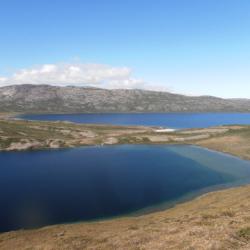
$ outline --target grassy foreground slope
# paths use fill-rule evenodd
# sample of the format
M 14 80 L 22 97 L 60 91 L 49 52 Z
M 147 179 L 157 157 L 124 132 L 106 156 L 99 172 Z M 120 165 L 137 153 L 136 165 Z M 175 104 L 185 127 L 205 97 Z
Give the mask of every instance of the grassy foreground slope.
M 188 202 L 178 205 L 171 209 L 162 212 L 158 212 L 138 217 L 131 217 L 92 223 L 84 223 L 65 225 L 59 225 L 33 230 L 29 230 L 4 233 L 0 235 L 0 249 L 8 250 L 11 249 L 44 249 L 48 250 L 53 249 L 63 250 L 78 249 L 101 249 L 105 250 L 114 249 L 120 250 L 131 249 L 181 249 L 221 249 L 250 249 L 250 186 L 230 189 L 207 194 Z

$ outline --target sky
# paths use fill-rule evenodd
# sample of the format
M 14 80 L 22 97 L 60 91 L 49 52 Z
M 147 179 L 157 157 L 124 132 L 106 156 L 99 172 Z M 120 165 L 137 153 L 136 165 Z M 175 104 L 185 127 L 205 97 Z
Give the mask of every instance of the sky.
M 250 0 L 244 0 L 125 0 L 0 0 L 0 86 L 25 83 L 38 84 L 93 86 L 105 88 L 137 88 L 168 91 L 191 95 L 213 95 L 228 98 L 250 98 Z

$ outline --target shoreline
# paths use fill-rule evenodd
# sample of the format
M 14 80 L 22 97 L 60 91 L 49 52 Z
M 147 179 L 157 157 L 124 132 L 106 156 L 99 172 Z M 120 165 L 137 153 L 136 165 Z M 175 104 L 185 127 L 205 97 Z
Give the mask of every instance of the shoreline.
M 109 222 L 126 219 L 141 218 L 159 213 L 166 212 L 169 210 L 172 210 L 187 203 L 194 202 L 205 197 L 225 191 L 234 190 L 238 188 L 245 187 L 250 187 L 250 179 L 245 183 L 241 183 L 235 184 L 231 183 L 225 184 L 220 184 L 213 186 L 207 187 L 197 191 L 193 191 L 183 196 L 172 201 L 167 202 L 163 202 L 159 204 L 149 206 L 135 211 L 122 214 L 114 216 L 104 217 L 93 219 L 68 222 L 64 222 L 55 224 L 50 224 L 35 228 L 22 228 L 14 230 L 0 232 L 0 236 L 4 234 L 15 233 L 26 231 L 43 230 L 41 229 L 53 228 L 58 226 L 77 225 L 84 225 Z
M 95 139 L 100 139 L 105 140 L 109 138 L 116 138 L 120 139 L 125 137 L 130 140 L 120 141 L 115 141 L 110 140 L 108 144 L 101 144 L 103 141 L 99 141 L 100 144 L 76 144 L 70 147 L 63 148 L 62 145 L 56 145 L 59 147 L 31 149 L 32 150 L 59 150 L 89 146 L 112 146 L 128 144 L 133 144 L 133 137 L 143 138 L 147 137 L 152 139 L 156 136 L 164 137 L 167 141 L 156 141 L 146 142 L 142 140 L 134 144 L 156 145 L 168 145 L 172 144 L 177 145 L 188 145 L 200 147 L 217 153 L 226 154 L 231 157 L 239 158 L 243 160 L 250 160 L 248 153 L 250 148 L 250 126 L 246 125 L 222 126 L 213 127 L 198 129 L 187 129 L 175 131 L 154 132 L 156 128 L 141 126 L 121 126 L 111 125 L 89 124 L 83 124 L 63 122 L 31 121 L 11 119 L 16 116 L 4 116 L 8 118 L 0 121 L 0 131 L 2 130 L 1 126 L 8 128 L 12 126 L 15 131 L 19 133 L 24 133 L 25 129 L 29 129 L 30 125 L 34 127 L 34 133 L 38 132 L 50 136 L 49 131 L 55 129 L 58 137 L 65 135 L 57 131 L 58 127 L 62 130 L 68 130 L 79 133 L 84 132 L 85 140 L 90 135 L 96 134 Z M 224 184 L 223 187 L 210 187 L 206 190 L 195 192 L 197 194 L 188 194 L 169 205 L 166 202 L 136 211 L 129 213 L 117 216 L 88 221 L 82 221 L 72 222 L 65 224 L 58 224 L 41 227 L 37 229 L 23 229 L 0 233 L 0 250 L 1 248 L 1 238 L 5 238 L 5 235 L 10 235 L 14 234 L 18 237 L 24 234 L 32 234 L 44 231 L 56 230 L 62 228 L 71 228 L 78 227 L 82 228 L 95 227 L 99 227 L 99 225 L 119 224 L 128 221 L 132 223 L 153 217 L 156 217 L 161 214 L 177 213 L 180 208 L 193 204 L 193 207 L 202 200 L 206 200 L 215 197 L 219 196 L 224 193 L 233 194 L 239 190 L 250 190 L 250 183 L 235 184 L 237 185 Z M 32 137 L 33 129 L 31 127 L 29 136 Z M 183 141 L 183 138 L 192 138 L 191 140 Z M 65 140 L 73 140 L 69 137 L 66 137 Z M 209 135 L 204 138 L 204 134 Z M 8 151 L 0 151 L 1 152 L 10 152 Z M 4 134 L 0 132 L 0 136 Z M 19 136 L 22 140 L 22 135 Z
M 148 240 L 143 242 L 145 249 L 152 249 L 152 244 L 156 250 L 159 242 L 163 240 L 164 247 L 166 243 L 174 249 L 185 249 L 187 242 L 196 242 L 198 249 L 208 249 L 203 247 L 204 245 L 208 246 L 212 231 L 214 236 L 213 239 L 219 242 L 223 247 L 217 249 L 248 249 L 248 241 L 241 237 L 239 233 L 248 228 L 248 212 L 244 210 L 250 205 L 249 200 L 243 201 L 243 197 L 249 194 L 250 189 L 250 185 L 235 187 L 211 192 L 207 193 L 163 211 L 160 211 L 135 217 L 127 216 L 98 221 L 86 222 L 80 222 L 52 225 L 36 229 L 20 230 L 0 233 L 0 249 L 25 249 L 32 246 L 45 250 L 49 243 L 53 249 L 73 249 L 77 246 L 81 246 L 81 249 L 111 249 L 115 241 L 115 249 L 135 249 L 131 245 L 131 241 L 144 239 L 145 234 Z M 184 232 L 186 236 L 185 246 L 179 239 L 182 238 Z M 79 239 L 85 239 L 87 236 L 88 241 L 84 240 L 80 243 L 73 240 L 77 237 Z M 203 237 L 198 234 L 194 234 L 199 227 L 199 232 L 202 232 Z M 233 240 L 233 245 L 227 244 Z M 41 242 L 41 238 L 45 239 Z M 110 239 L 105 241 L 102 239 Z M 239 248 L 243 246 L 246 248 Z
M 154 215 L 156 213 L 166 212 L 169 210 L 175 209 L 176 207 L 184 205 L 187 203 L 194 202 L 205 197 L 221 192 L 230 190 L 234 190 L 243 187 L 250 187 L 250 179 L 246 180 L 241 180 L 233 182 L 225 183 L 206 187 L 199 190 L 192 191 L 178 198 L 168 201 L 164 201 L 158 204 L 153 205 L 130 212 L 114 216 L 95 218 L 97 219 L 84 220 L 68 222 L 64 222 L 55 224 L 50 224 L 35 228 L 22 228 L 14 230 L 0 232 L 0 236 L 4 234 L 12 233 L 16 233 L 26 231 L 30 231 L 39 230 L 47 228 L 53 228 L 58 226 L 79 224 L 86 225 L 90 224 L 110 222 L 118 220 L 122 220 L 128 218 L 132 219 L 135 218 L 140 218 L 146 216 Z
M 47 225 L 38 228 L 22 229 L 0 232 L 0 234 L 16 233 L 26 231 L 41 230 L 45 228 L 53 228 L 58 226 L 71 225 L 75 225 L 77 224 L 84 225 L 109 222 L 129 218 L 133 219 L 134 218 L 139 218 L 157 213 L 165 212 L 171 209 L 174 209 L 179 206 L 184 205 L 189 202 L 193 202 L 207 196 L 221 192 L 225 190 L 234 190 L 241 187 L 250 187 L 250 179 L 245 179 L 243 180 L 235 181 L 206 187 L 199 190 L 192 191 L 178 198 L 165 202 L 164 201 L 158 204 L 152 205 L 141 209 L 126 213 L 115 216 L 103 217 L 95 219 L 62 223 Z M 191 146 L 196 147 L 210 151 L 215 153 L 224 155 L 225 153 L 227 157 L 230 157 L 240 159 L 246 161 L 239 157 L 230 154 L 199 146 L 191 144 L 187 145 L 185 144 L 178 144 L 178 146 Z M 107 147 L 114 147 L 118 145 L 104 145 Z M 98 145 L 91 145 L 85 147 L 98 147 Z M 151 146 L 164 146 L 161 144 L 156 145 Z M 166 144 L 166 146 L 171 146 L 171 144 Z M 63 149 L 53 149 L 56 150 L 65 150 Z M 79 149 L 82 147 L 78 147 L 75 149 Z M 149 144 L 144 144 L 147 146 Z M 51 150 L 50 148 L 46 150 Z

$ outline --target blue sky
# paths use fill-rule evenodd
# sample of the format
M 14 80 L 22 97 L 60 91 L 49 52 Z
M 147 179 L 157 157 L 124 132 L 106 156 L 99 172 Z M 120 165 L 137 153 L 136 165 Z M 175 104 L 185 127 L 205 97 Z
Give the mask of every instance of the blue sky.
M 104 87 L 132 87 L 156 89 L 165 89 L 181 93 L 197 95 L 203 94 L 227 97 L 250 97 L 250 0 L 174 0 L 170 1 L 166 0 L 128 0 L 124 1 L 114 0 L 2 0 L 0 4 L 0 85 L 23 82 L 32 83 L 66 84 L 75 81 L 77 86 L 82 83 Z

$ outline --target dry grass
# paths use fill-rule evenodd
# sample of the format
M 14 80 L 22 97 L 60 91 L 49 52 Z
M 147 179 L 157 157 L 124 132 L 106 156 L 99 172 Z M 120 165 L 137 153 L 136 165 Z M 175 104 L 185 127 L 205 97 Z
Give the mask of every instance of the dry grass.
M 243 187 L 225 190 L 207 194 L 188 202 L 178 205 L 171 209 L 165 211 L 137 217 L 130 217 L 92 223 L 84 223 L 46 227 L 36 230 L 30 230 L 5 233 L 0 235 L 0 249 L 8 250 L 11 249 L 44 249 L 48 250 L 56 249 L 60 250 L 81 249 L 118 249 L 122 250 L 129 249 L 209 249 L 250 249 L 250 186 Z
M 97 125 L 87 125 L 64 122 L 47 122 L 35 121 L 13 120 L 6 120 L 2 119 L 0 122 L 0 150 L 22 150 L 54 148 L 64 148 L 88 145 L 113 144 L 120 143 L 120 139 L 132 137 L 131 135 L 139 136 L 146 133 L 150 133 L 154 130 L 151 128 L 139 126 L 138 127 L 128 126 Z
M 205 140 L 202 140 L 194 142 L 194 144 L 204 147 L 208 148 L 222 152 L 231 154 L 245 159 L 250 160 L 250 131 L 249 127 L 246 128 L 246 127 L 240 130 L 226 133 L 219 136 L 212 137 Z

